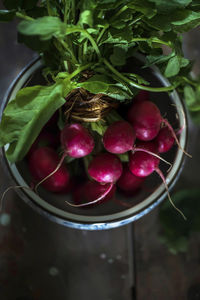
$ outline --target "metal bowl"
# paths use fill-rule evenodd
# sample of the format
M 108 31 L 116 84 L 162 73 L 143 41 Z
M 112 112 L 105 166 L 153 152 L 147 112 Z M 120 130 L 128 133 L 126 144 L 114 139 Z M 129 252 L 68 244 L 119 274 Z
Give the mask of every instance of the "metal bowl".
M 40 196 L 28 189 L 17 189 L 16 191 L 23 200 L 39 213 L 51 220 L 62 225 L 78 229 L 95 230 L 109 229 L 121 226 L 137 220 L 149 212 L 161 202 L 166 196 L 166 189 L 160 178 L 156 174 L 152 174 L 147 180 L 144 188 L 132 198 L 127 200 L 121 194 L 116 196 L 122 201 L 128 201 L 132 206 L 129 208 L 122 206 L 113 201 L 108 202 L 91 208 L 74 208 L 69 206 L 64 202 L 71 196 L 61 195 L 56 195 L 41 189 Z M 176 90 L 169 95 L 166 93 L 154 93 L 150 95 L 151 99 L 159 106 L 162 116 L 163 114 L 175 128 L 183 128 L 179 138 L 180 144 L 183 149 L 187 149 L 187 113 L 183 102 L 179 97 Z M 2 102 L 1 107 L 1 115 L 8 102 L 15 98 L 17 92 L 26 85 L 43 84 L 41 74 L 42 63 L 40 59 L 36 59 L 25 68 L 14 81 Z M 10 164 L 5 155 L 5 147 L 1 149 L 1 163 L 13 186 L 17 185 L 26 186 L 30 176 L 25 161 L 15 164 Z M 168 153 L 164 155 L 166 159 L 173 163 L 171 170 L 167 174 L 166 167 L 162 162 L 160 167 L 165 175 L 169 189 L 171 189 L 177 180 L 180 174 L 184 164 L 185 156 L 182 151 L 176 145 Z M 153 67 L 145 70 L 141 68 L 142 64 L 141 60 L 135 59 L 129 62 L 129 71 L 136 70 L 154 86 L 168 86 L 169 82 L 161 75 L 156 67 Z

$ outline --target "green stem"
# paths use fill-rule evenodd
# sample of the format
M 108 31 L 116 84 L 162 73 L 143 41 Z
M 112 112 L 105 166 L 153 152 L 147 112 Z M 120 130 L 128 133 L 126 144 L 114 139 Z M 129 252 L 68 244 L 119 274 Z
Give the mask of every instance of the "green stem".
M 66 42 L 65 42 L 61 39 L 59 39 L 59 40 L 65 49 L 70 53 L 72 60 L 73 64 L 79 63 L 78 62 L 74 54 L 71 49 L 67 44 Z
M 148 43 L 150 41 L 156 43 L 162 44 L 170 47 L 171 49 L 171 43 L 166 42 L 157 38 L 134 38 L 130 41 L 133 42 L 141 42 L 139 41 L 143 42 L 147 42 Z
M 124 5 L 116 14 L 111 17 L 111 21 L 112 21 L 122 13 L 129 8 L 127 7 L 129 6 Z
M 97 54 L 99 58 L 101 58 L 101 54 L 99 49 L 95 41 L 92 37 L 87 31 L 88 30 L 83 29 L 79 28 L 81 29 L 74 28 L 73 30 L 71 27 L 69 32 L 66 32 L 66 36 L 67 35 L 78 32 L 83 33 L 88 39 L 92 45 Z
M 83 51 L 82 52 L 83 56 L 85 56 L 87 52 L 87 45 L 88 41 L 86 41 L 83 45 Z
M 113 73 L 125 82 L 126 82 L 132 86 L 139 89 L 144 90 L 155 92 L 165 92 L 174 90 L 175 86 L 171 85 L 171 86 L 157 88 L 144 86 L 137 83 L 127 78 L 119 72 L 105 59 L 103 59 L 104 64 L 109 68 L 112 73 Z
M 30 17 L 19 12 L 16 12 L 16 16 L 19 18 L 29 21 L 33 21 L 35 19 L 31 17 Z
M 49 0 L 46 0 L 47 9 L 48 13 L 49 16 L 53 16 L 52 12 L 51 11 L 50 4 Z
M 137 21 L 141 20 L 144 15 L 140 14 L 139 14 L 136 18 L 129 23 L 130 27 L 131 26 L 137 22 Z
M 83 62 L 82 58 L 84 57 L 83 52 L 84 46 L 82 45 L 78 47 L 78 61 L 81 65 Z
M 79 67 L 72 73 L 70 75 L 68 78 L 71 79 L 76 76 L 83 71 L 89 68 L 95 64 L 91 63 L 88 63 L 90 64 L 87 64 L 83 66 Z
M 83 31 L 85 32 L 83 32 L 89 40 L 91 43 L 97 54 L 99 58 L 101 58 L 101 54 L 97 45 L 95 41 L 89 33 L 85 30 Z
M 184 79 L 182 80 L 186 80 L 184 81 L 195 87 L 199 86 L 198 85 L 198 83 L 197 82 L 193 82 L 193 81 L 186 77 L 181 77 Z
M 105 32 L 109 27 L 109 24 L 106 24 L 102 30 L 101 30 L 100 34 L 97 39 L 97 44 L 98 44 Z
M 65 0 L 65 4 L 64 15 L 64 23 L 67 23 L 68 12 L 69 10 L 69 5 L 68 0 Z
M 72 72 L 71 67 L 71 63 L 68 61 L 64 61 L 63 63 L 66 71 L 70 74 Z

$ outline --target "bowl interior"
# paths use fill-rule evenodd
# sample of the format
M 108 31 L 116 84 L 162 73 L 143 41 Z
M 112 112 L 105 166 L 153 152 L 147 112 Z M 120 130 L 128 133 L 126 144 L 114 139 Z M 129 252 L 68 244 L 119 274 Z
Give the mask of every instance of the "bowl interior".
M 93 207 L 77 208 L 73 208 L 66 204 L 65 200 L 70 201 L 70 195 L 55 194 L 48 192 L 42 188 L 39 189 L 39 196 L 27 189 L 23 191 L 23 195 L 30 200 L 44 211 L 60 218 L 74 222 L 84 223 L 113 222 L 117 220 L 122 220 L 131 218 L 140 214 L 142 211 L 149 210 L 157 203 L 166 196 L 166 191 L 164 185 L 156 173 L 146 178 L 143 188 L 138 191 L 134 196 L 126 198 L 122 193 L 118 192 L 116 194 L 115 200 L 109 201 Z M 169 95 L 166 93 L 150 93 L 150 100 L 157 104 L 161 112 L 162 116 L 168 120 L 175 130 L 183 127 L 185 120 L 185 111 L 183 105 L 176 92 L 174 92 Z M 8 97 L 7 102 L 15 97 L 17 91 L 24 86 L 31 86 L 37 84 L 46 84 L 41 74 L 41 61 L 38 60 L 28 67 L 18 78 L 11 90 Z M 160 167 L 166 178 L 169 189 L 175 183 L 182 166 L 184 157 L 182 152 L 175 144 L 170 151 L 161 156 L 172 164 L 171 170 L 167 172 L 169 166 L 162 162 L 160 163 Z M 153 68 L 143 69 L 141 61 L 135 59 L 129 61 L 129 71 L 139 73 L 149 82 L 151 86 L 157 87 L 170 84 Z M 31 181 L 27 165 L 25 158 L 22 162 L 15 164 L 9 164 L 10 171 L 18 185 L 28 185 Z M 182 148 L 186 148 L 186 137 L 187 133 L 185 125 L 179 137 Z M 130 208 L 122 204 L 122 202 L 130 205 Z

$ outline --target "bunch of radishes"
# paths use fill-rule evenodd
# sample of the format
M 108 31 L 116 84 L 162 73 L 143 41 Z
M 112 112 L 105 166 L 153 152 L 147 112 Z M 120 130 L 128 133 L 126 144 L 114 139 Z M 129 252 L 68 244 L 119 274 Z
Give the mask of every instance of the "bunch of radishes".
M 133 195 L 142 185 L 146 177 L 150 175 L 155 171 L 160 175 L 167 188 L 164 176 L 159 168 L 160 157 L 160 153 L 169 151 L 173 145 L 175 140 L 179 144 L 176 134 L 167 120 L 163 119 L 157 106 L 147 98 L 147 94 L 142 92 L 133 102 L 126 116 L 126 120 L 117 121 L 108 126 L 102 138 L 100 137 L 102 145 L 100 153 L 94 152 L 95 144 L 95 140 L 92 132 L 82 123 L 67 123 L 61 131 L 59 135 L 46 132 L 46 126 L 32 147 L 28 154 L 29 169 L 37 188 L 41 184 L 45 189 L 55 193 L 72 193 L 72 202 L 68 203 L 73 206 L 86 206 L 90 207 L 97 203 L 101 203 L 114 197 L 116 189 L 116 187 L 127 195 Z M 81 172 L 86 176 L 79 177 L 79 182 L 70 172 L 66 161 L 66 157 L 71 158 L 70 165 L 73 167 L 75 160 L 79 160 L 79 167 L 82 168 L 81 159 L 89 155 L 90 161 L 86 170 Z M 123 164 L 120 159 L 120 154 L 128 153 L 129 161 Z M 62 152 L 60 156 L 58 149 Z

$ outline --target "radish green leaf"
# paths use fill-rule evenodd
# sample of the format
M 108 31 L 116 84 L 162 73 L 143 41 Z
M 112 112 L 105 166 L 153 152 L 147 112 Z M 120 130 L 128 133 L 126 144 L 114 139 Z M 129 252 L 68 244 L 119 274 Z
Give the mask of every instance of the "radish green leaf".
M 15 99 L 10 102 L 6 107 L 1 123 L 0 128 L 0 147 L 9 143 L 9 147 L 6 153 L 7 157 L 11 162 L 15 162 L 22 159 L 29 149 L 32 144 L 47 121 L 48 121 L 55 111 L 65 103 L 65 100 L 62 93 L 63 91 L 63 87 L 62 83 L 49 86 L 39 86 L 29 87 L 25 88 L 18 93 Z

